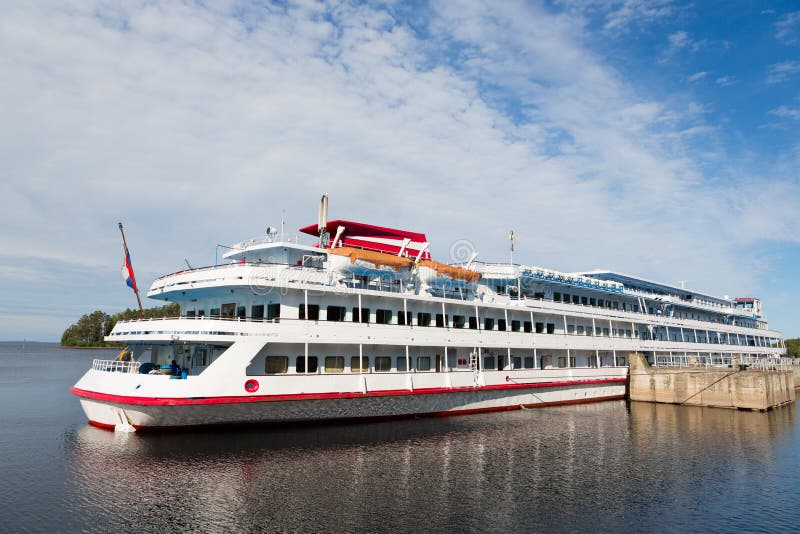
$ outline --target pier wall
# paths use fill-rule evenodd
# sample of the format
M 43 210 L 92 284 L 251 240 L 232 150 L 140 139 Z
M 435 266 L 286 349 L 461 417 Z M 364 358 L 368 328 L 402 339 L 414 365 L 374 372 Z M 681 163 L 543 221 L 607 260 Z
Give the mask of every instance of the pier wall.
M 629 394 L 631 400 L 663 403 L 761 410 L 766 410 L 795 401 L 796 370 L 739 370 L 738 366 L 734 368 L 692 367 L 651 367 L 643 355 L 637 353 L 630 355 Z

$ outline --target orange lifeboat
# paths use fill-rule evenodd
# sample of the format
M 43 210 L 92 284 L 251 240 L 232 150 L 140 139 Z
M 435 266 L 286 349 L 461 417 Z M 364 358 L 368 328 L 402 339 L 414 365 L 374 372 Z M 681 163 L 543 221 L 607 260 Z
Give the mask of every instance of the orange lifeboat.
M 481 273 L 460 267 L 448 265 L 443 263 L 431 260 L 423 260 L 419 262 L 419 266 L 429 268 L 435 271 L 438 276 L 447 276 L 454 280 L 459 280 L 470 283 L 477 282 L 482 277 Z
M 377 270 L 384 266 L 390 267 L 398 271 L 404 268 L 410 268 L 414 263 L 412 259 L 398 256 L 381 252 L 367 250 L 350 247 L 340 247 L 327 250 L 329 254 L 349 257 L 350 264 L 354 264 L 358 261 L 367 262 L 373 264 Z

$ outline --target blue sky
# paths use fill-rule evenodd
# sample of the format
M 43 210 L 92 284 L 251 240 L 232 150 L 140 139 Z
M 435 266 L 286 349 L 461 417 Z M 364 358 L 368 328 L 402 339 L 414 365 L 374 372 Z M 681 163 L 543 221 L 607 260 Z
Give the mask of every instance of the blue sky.
M 118 272 L 123 260 L 116 223 L 124 221 L 140 286 L 146 289 L 156 276 L 182 268 L 184 257 L 196 265 L 213 264 L 215 246 L 254 236 L 277 224 L 284 209 L 290 230 L 313 222 L 320 193 L 330 194 L 332 216 L 427 232 L 434 256 L 447 260 L 452 243 L 469 238 L 484 260 L 506 259 L 506 231 L 516 229 L 520 262 L 571 271 L 608 268 L 722 295 L 760 295 L 772 327 L 800 336 L 798 264 L 800 260 L 800 6 L 791 2 L 676 2 L 668 0 L 567 0 L 547 2 L 309 2 L 216 2 L 10 2 L 0 20 L 0 184 L 0 340 L 55 340 L 76 317 L 98 308 L 111 312 L 136 304 Z

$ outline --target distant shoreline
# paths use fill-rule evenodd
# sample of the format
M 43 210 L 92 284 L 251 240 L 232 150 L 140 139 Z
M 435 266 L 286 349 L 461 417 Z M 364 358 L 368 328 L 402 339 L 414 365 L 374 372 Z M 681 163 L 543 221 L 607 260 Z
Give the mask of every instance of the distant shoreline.
M 113 350 L 123 348 L 125 347 L 121 345 L 117 346 L 63 346 L 55 342 L 60 348 L 78 350 L 85 349 L 89 349 L 93 350 L 102 349 Z

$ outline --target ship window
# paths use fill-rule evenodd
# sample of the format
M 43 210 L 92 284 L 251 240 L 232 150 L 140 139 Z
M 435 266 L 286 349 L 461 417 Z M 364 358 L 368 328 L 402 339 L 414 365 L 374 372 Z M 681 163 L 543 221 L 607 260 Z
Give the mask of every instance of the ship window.
M 507 329 L 507 324 L 505 319 L 499 319 L 498 322 L 498 330 L 501 331 L 506 331 Z
M 318 320 L 319 318 L 319 305 L 308 305 L 308 313 L 306 317 L 306 312 L 305 305 L 301 304 L 299 307 L 299 319 Z
M 574 334 L 575 332 L 575 325 L 568 325 L 567 328 L 567 333 L 570 334 Z
M 354 322 L 369 323 L 370 317 L 370 308 L 353 308 L 353 317 L 352 321 Z
M 209 315 L 212 317 L 219 317 L 220 315 L 220 309 L 218 308 L 211 308 L 209 312 Z
M 483 367 L 485 370 L 488 369 L 494 370 L 495 368 L 495 360 L 494 356 L 485 356 L 483 360 Z
M 431 371 L 431 358 L 428 356 L 421 356 L 417 358 L 417 364 L 416 371 Z
M 519 332 L 520 330 L 520 321 L 516 320 L 512 320 L 511 323 L 511 330 L 514 332 Z
M 614 301 L 612 304 L 612 308 L 615 310 L 618 310 L 619 308 L 619 303 L 618 301 Z
M 439 327 L 449 327 L 449 323 L 448 316 L 444 314 L 437 314 L 436 317 L 436 326 Z
M 560 302 L 561 300 L 561 293 L 559 292 L 554 292 L 553 296 L 553 300 L 556 302 Z
M 272 320 L 280 318 L 280 305 L 281 304 L 277 303 L 267 305 L 267 319 Z M 263 312 L 263 306 L 262 308 L 262 314 Z
M 553 334 L 555 331 L 555 324 L 553 323 L 547 323 L 547 333 L 549 334 Z
M 563 297 L 563 302 L 565 303 L 569 303 L 571 298 L 569 294 L 564 294 Z
M 543 333 L 544 331 L 544 323 L 542 322 L 536 322 L 536 333 Z
M 580 325 L 578 325 L 577 328 L 577 334 L 580 335 L 584 335 L 584 330 L 585 330 L 584 326 Z
M 425 313 L 419 312 L 421 313 L 417 313 L 417 325 L 420 326 L 426 326 L 424 327 L 430 326 L 431 322 L 431 314 L 429 313 Z
M 265 372 L 268 374 L 277 374 L 286 373 L 288 369 L 288 357 L 284 356 L 268 356 L 265 360 Z
M 561 368 L 565 368 L 566 366 L 566 357 L 562 356 L 559 356 L 558 359 L 558 367 Z
M 595 306 L 597 305 L 597 301 L 596 298 L 592 297 L 589 300 L 589 302 L 591 306 Z
M 200 317 L 206 316 L 205 315 L 205 311 L 203 310 L 198 310 L 197 312 L 197 316 Z
M 305 356 L 300 355 L 296 359 L 296 363 L 295 367 L 296 373 L 305 373 Z M 309 356 L 308 358 L 309 368 L 308 373 L 317 373 L 318 361 L 316 356 Z
M 465 316 L 461 315 L 454 315 L 453 318 L 453 326 L 456 328 L 460 328 L 458 329 L 464 328 L 465 324 Z
M 350 367 L 352 372 L 358 372 L 369 373 L 369 357 L 364 355 L 362 360 L 359 356 L 352 356 L 351 359 L 351 363 Z M 359 370 L 360 361 L 361 363 L 361 367 Z
M 584 296 L 582 296 L 581 299 L 581 304 L 584 305 L 588 305 L 588 298 Z
M 391 371 L 391 357 L 375 357 L 375 372 L 387 372 Z
M 617 361 L 617 365 L 622 366 L 623 366 L 627 365 L 627 356 L 623 356 L 625 355 L 621 356 L 618 356 Z
M 186 317 L 195 317 L 195 311 L 193 310 L 187 310 L 186 313 Z
M 388 310 L 378 309 L 376 312 L 376 324 L 391 324 L 392 320 L 392 311 Z
M 524 321 L 523 325 L 524 329 L 524 332 L 529 333 L 531 333 L 533 330 L 533 326 L 531 321 Z
M 251 317 L 254 319 L 263 319 L 264 315 L 264 305 L 253 305 L 251 308 Z
M 226 304 L 222 304 L 221 313 L 222 318 L 233 318 L 234 316 L 236 305 L 235 303 L 228 303 Z
M 407 370 L 406 367 L 406 360 L 405 356 L 402 356 L 397 358 L 397 371 L 400 372 L 404 372 Z
M 484 329 L 487 330 L 493 330 L 494 328 L 494 324 L 495 322 L 493 318 L 485 318 L 484 321 Z
M 326 310 L 327 312 L 327 321 L 344 321 L 346 313 L 346 308 L 339 306 L 328 306 Z
M 603 328 L 603 335 L 605 336 L 609 336 L 609 328 Z
M 398 325 L 406 325 L 405 314 L 403 311 L 398 311 L 397 313 Z
M 477 329 L 477 318 L 475 317 L 469 317 L 469 329 Z
M 325 373 L 342 373 L 344 370 L 344 357 L 340 356 L 327 356 L 325 359 Z
M 238 306 L 236 310 L 236 317 L 239 318 L 246 318 L 246 307 L 244 306 Z
M 513 369 L 518 369 L 522 368 L 522 359 L 519 357 L 512 356 Z
M 575 304 L 579 304 L 580 302 L 580 297 L 577 295 L 573 295 L 572 298 L 572 303 Z
M 524 360 L 525 368 L 528 369 L 532 369 L 534 366 L 534 358 L 532 357 L 525 357 Z

